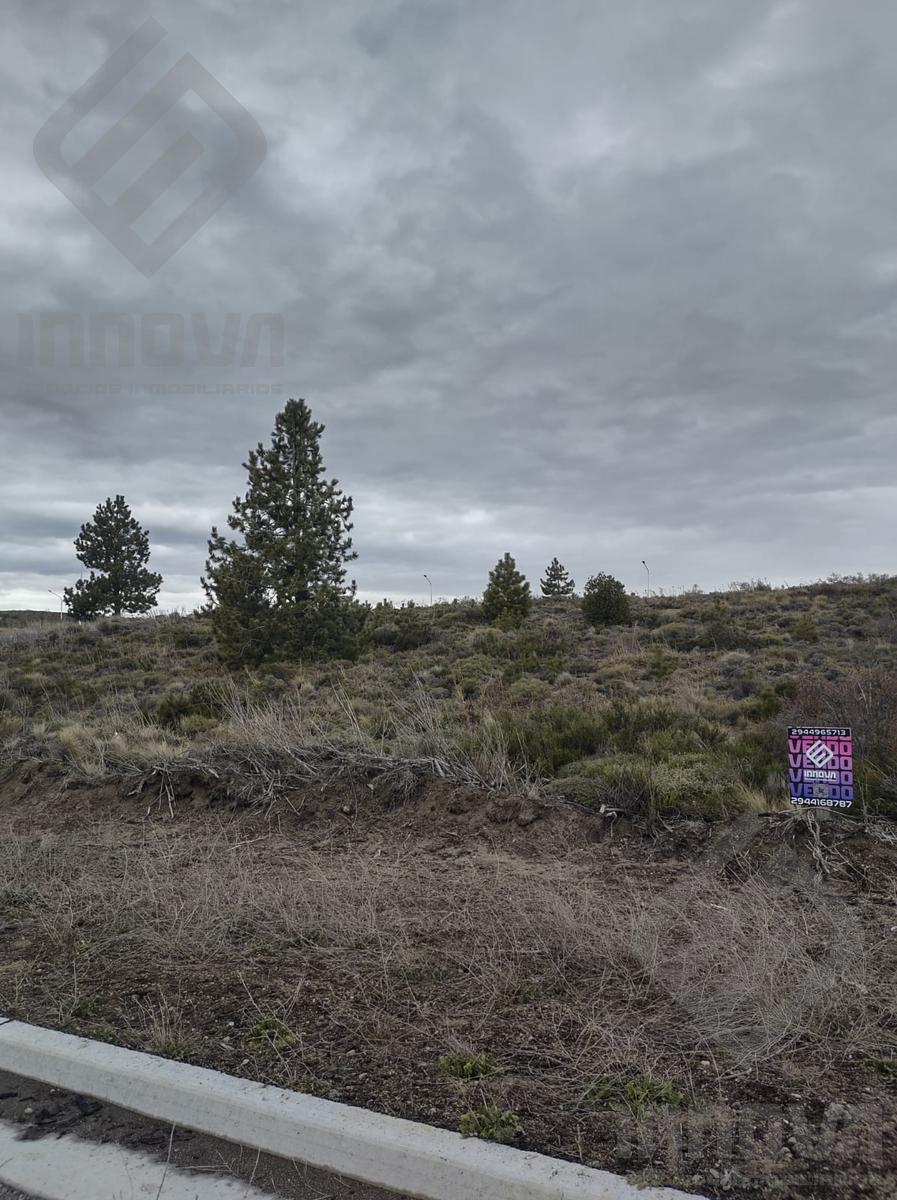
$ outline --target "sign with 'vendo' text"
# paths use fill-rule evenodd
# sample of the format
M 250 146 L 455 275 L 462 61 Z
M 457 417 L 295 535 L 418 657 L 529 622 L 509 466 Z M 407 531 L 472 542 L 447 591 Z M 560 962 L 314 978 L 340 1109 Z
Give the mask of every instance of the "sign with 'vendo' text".
M 846 809 L 851 807 L 854 797 L 852 736 L 850 727 L 793 727 L 788 729 L 788 765 L 789 795 L 793 804 L 800 805 Z

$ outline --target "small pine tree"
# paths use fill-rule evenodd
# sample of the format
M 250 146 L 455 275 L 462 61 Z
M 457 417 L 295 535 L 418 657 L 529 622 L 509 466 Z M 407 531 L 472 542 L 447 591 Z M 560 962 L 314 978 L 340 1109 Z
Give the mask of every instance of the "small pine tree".
M 585 619 L 595 627 L 609 625 L 628 624 L 631 620 L 629 598 L 622 583 L 609 574 L 601 572 L 588 579 L 583 592 L 582 609 Z
M 138 524 L 122 494 L 99 505 L 91 522 L 84 524 L 74 544 L 77 557 L 90 571 L 89 577 L 64 590 L 64 598 L 71 615 L 77 619 L 91 619 L 104 614 L 143 614 L 155 607 L 163 577 L 147 569 L 150 552 L 148 532 Z
M 259 443 L 244 465 L 249 477 L 246 495 L 235 499 L 228 524 L 240 539 L 229 539 L 213 527 L 203 583 L 220 652 L 232 665 L 257 664 L 267 660 L 354 655 L 364 618 L 362 607 L 354 602 L 355 583 L 346 584 L 346 564 L 356 557 L 350 536 L 353 501 L 340 491 L 337 480 L 326 480 L 319 441 L 325 426 L 314 421 L 306 401 L 291 399 L 277 416 L 269 448 Z
M 506 553 L 490 573 L 488 585 L 483 596 L 483 610 L 489 620 L 502 620 L 514 625 L 521 624 L 529 611 L 532 600 L 530 586 L 523 575 L 517 570 L 516 563 L 510 553 Z
M 539 580 L 543 597 L 562 596 L 569 596 L 573 594 L 575 589 L 575 584 L 564 566 L 554 557 L 546 569 L 545 579 Z

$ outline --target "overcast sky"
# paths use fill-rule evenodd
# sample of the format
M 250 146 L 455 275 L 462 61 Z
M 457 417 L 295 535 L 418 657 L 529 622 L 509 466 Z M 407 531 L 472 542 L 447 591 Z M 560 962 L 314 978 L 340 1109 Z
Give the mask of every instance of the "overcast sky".
M 0 138 L 2 266 L 0 460 L 0 608 L 45 607 L 79 572 L 70 542 L 101 499 L 122 491 L 151 535 L 165 608 L 196 605 L 209 527 L 222 523 L 245 478 L 240 464 L 289 396 L 304 396 L 325 425 L 324 460 L 356 502 L 356 575 L 362 596 L 424 597 L 429 573 L 438 595 L 478 594 L 493 563 L 508 549 L 534 583 L 555 553 L 580 582 L 603 569 L 642 589 L 646 558 L 658 590 L 756 577 L 796 582 L 838 571 L 894 571 L 897 342 L 897 4 L 884 0 L 334 0 L 158 0 L 5 0 Z M 268 143 L 265 159 L 235 196 L 148 278 L 49 181 L 33 156 L 37 131 L 150 15 L 167 34 L 60 146 L 73 163 L 181 57 L 189 53 L 253 116 Z M 53 364 L 28 359 L 17 315 L 68 314 L 85 324 L 101 313 L 182 317 L 188 330 L 182 361 L 166 365 L 137 349 L 135 365 L 80 365 L 61 337 Z M 183 197 L 249 153 L 200 98 L 188 95 L 95 186 L 110 204 L 178 137 L 193 133 L 204 153 L 142 219 L 144 241 L 163 228 Z M 262 346 L 255 366 L 239 365 L 251 314 L 282 315 L 286 339 L 282 365 Z M 202 314 L 217 347 L 229 312 L 240 314 L 235 363 L 207 366 L 191 336 L 191 314 Z

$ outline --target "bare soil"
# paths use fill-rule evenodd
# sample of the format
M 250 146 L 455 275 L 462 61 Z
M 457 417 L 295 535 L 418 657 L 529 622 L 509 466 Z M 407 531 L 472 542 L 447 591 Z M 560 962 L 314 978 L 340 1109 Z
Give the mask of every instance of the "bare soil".
M 17 764 L 0 785 L 0 1012 L 452 1129 L 467 1110 L 489 1102 L 518 1116 L 521 1146 L 717 1197 L 892 1198 L 897 1192 L 897 903 L 897 832 L 888 822 L 782 814 L 745 816 L 729 826 L 681 820 L 641 827 L 566 806 L 460 788 L 445 781 L 387 779 L 332 772 L 261 806 L 243 807 L 221 781 L 198 773 L 65 785 L 50 766 L 34 761 Z M 683 1102 L 612 1108 L 595 1099 L 594 1083 L 647 1077 L 673 1084 Z M 446 1055 L 489 1056 L 490 1067 L 479 1078 L 456 1078 L 439 1065 Z

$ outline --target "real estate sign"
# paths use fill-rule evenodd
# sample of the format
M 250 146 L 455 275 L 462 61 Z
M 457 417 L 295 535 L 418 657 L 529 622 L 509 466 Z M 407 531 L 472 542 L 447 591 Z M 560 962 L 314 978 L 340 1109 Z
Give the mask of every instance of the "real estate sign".
M 854 800 L 852 735 L 850 727 L 790 727 L 788 731 L 788 767 L 789 793 L 792 804 L 843 809 L 850 808 Z

